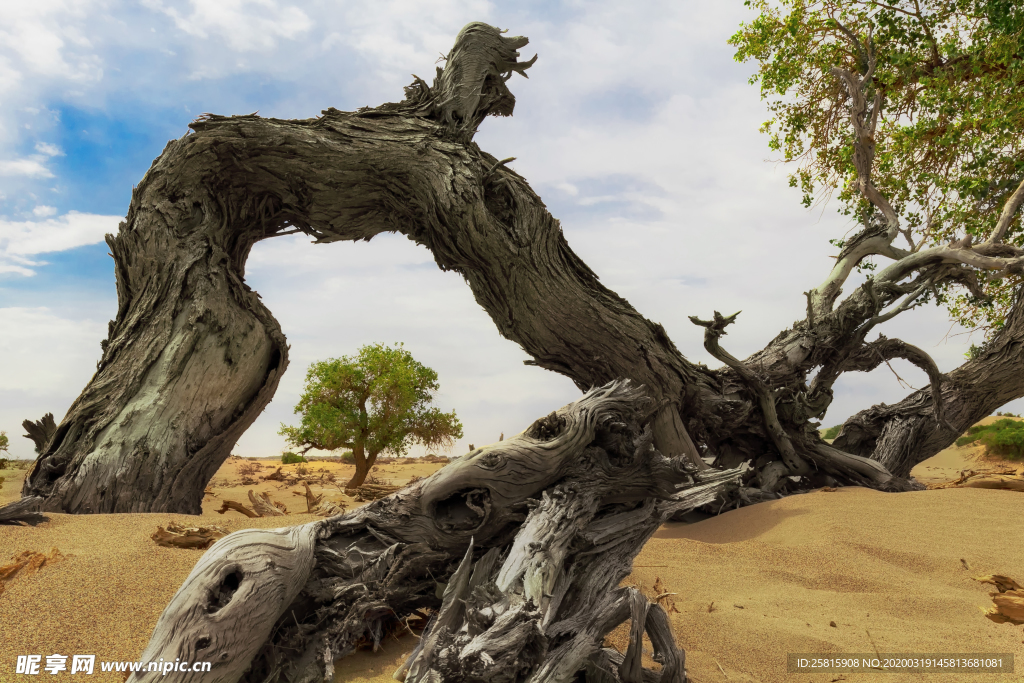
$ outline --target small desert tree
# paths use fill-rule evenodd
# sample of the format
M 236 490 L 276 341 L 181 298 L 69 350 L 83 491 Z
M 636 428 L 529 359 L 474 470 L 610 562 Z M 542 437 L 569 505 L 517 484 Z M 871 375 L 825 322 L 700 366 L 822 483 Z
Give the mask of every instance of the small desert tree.
M 446 413 L 428 405 L 439 387 L 436 372 L 417 362 L 400 342 L 394 348 L 379 344 L 363 346 L 355 358 L 345 357 L 314 362 L 307 371 L 305 389 L 294 411 L 303 416 L 299 427 L 283 425 L 279 433 L 303 453 L 313 448 L 325 450 L 350 449 L 355 460 L 356 472 L 345 488 L 355 488 L 362 484 L 380 453 L 404 455 L 412 443 L 419 443 L 427 447 L 450 448 L 464 433 L 454 411 Z

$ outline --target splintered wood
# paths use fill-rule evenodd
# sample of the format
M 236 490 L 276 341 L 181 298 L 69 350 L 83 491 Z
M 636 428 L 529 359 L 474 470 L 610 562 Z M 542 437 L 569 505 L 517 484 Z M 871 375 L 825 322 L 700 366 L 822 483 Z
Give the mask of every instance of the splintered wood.
M 651 398 L 627 380 L 596 388 L 512 438 L 478 449 L 425 478 L 348 513 L 284 529 L 239 531 L 216 543 L 199 561 L 160 618 L 141 660 L 192 658 L 196 647 L 219 653 L 212 675 L 226 683 L 333 679 L 335 660 L 370 644 L 374 647 L 411 617 L 430 609 L 432 616 L 416 648 L 393 676 L 407 683 L 502 683 L 567 681 L 615 670 L 623 682 L 685 683 L 685 655 L 674 642 L 668 612 L 674 592 L 656 580 L 653 600 L 633 587 L 619 587 L 641 549 L 670 515 L 718 500 L 728 487 L 738 486 L 744 470 L 697 470 L 682 456 L 666 457 L 652 445 Z M 622 653 L 599 647 L 605 635 L 630 620 L 630 637 Z M 643 667 L 643 638 L 648 637 L 661 672 Z M 183 676 L 178 683 L 204 683 L 206 676 Z M 157 676 L 137 676 L 134 683 L 157 683 Z M 308 510 L 316 498 L 305 495 Z
M 220 526 L 198 527 L 187 527 L 171 522 L 166 528 L 158 526 L 151 538 L 160 546 L 193 549 L 205 549 L 212 545 L 215 541 L 227 535 L 228 530 Z
M 990 575 L 974 578 L 978 582 L 993 584 L 999 591 L 989 594 L 995 605 L 985 612 L 985 617 L 997 623 L 1008 623 L 1016 625 L 1024 625 L 1024 588 L 1011 578 L 1001 575 Z
M 371 484 L 366 483 L 353 490 L 348 491 L 349 494 L 355 496 L 356 501 L 360 502 L 376 500 L 390 495 L 403 488 L 401 485 L 377 484 Z
M 957 480 L 942 483 L 929 485 L 928 489 L 956 488 L 961 487 L 1010 490 L 1024 492 L 1024 466 L 986 470 L 963 470 Z

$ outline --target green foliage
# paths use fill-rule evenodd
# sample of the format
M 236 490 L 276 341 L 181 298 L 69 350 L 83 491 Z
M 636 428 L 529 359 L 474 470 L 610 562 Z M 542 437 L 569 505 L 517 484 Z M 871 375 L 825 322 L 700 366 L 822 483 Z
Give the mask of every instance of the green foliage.
M 962 446 L 974 443 L 979 443 L 984 446 L 988 452 L 1016 460 L 1024 458 L 1024 421 L 1006 418 L 997 421 L 990 425 L 984 426 L 972 426 L 966 435 L 957 439 L 956 445 Z
M 339 456 L 342 463 L 349 464 L 355 464 L 355 459 L 353 453 L 350 451 L 345 451 Z
M 307 371 L 305 389 L 294 411 L 303 416 L 299 426 L 282 426 L 280 432 L 295 447 L 312 447 L 324 450 L 349 449 L 357 462 L 363 456 L 370 465 L 380 452 L 403 457 L 412 443 L 420 443 L 427 447 L 449 447 L 464 434 L 454 411 L 446 413 L 428 405 L 439 388 L 437 373 L 419 363 L 399 343 L 394 347 L 378 344 L 363 346 L 356 356 L 314 362 Z
M 291 452 L 286 452 L 282 454 L 281 460 L 283 464 L 287 464 L 304 463 L 308 461 L 302 456 Z
M 881 98 L 872 181 L 890 201 L 915 244 L 944 244 L 969 234 L 982 241 L 992 231 L 1006 200 L 1024 176 L 1024 98 L 1020 96 L 1024 75 L 1024 5 L 1014 0 L 823 0 L 747 0 L 746 5 L 761 13 L 730 38 L 738 61 L 755 60 L 759 66 L 750 83 L 760 83 L 762 98 L 767 100 L 771 117 L 761 129 L 769 135 L 769 147 L 796 166 L 789 183 L 801 191 L 806 206 L 837 191 L 843 213 L 867 223 L 873 210 L 860 194 L 853 159 L 853 136 L 845 87 L 830 70 L 835 66 L 866 75 L 869 63 L 862 49 L 855 49 L 843 29 L 872 44 L 878 61 L 866 94 L 868 102 Z M 938 299 L 962 325 L 981 325 L 991 332 L 1003 325 L 1020 274 L 999 279 L 981 278 L 987 298 L 980 301 L 958 289 L 942 288 Z M 1004 241 L 1024 247 L 1024 235 L 1018 215 Z
M 972 343 L 969 349 L 964 355 L 968 360 L 974 360 L 980 357 L 985 347 L 976 345 Z
M 0 452 L 9 452 L 9 439 L 4 431 L 0 431 Z
M 822 438 L 828 440 L 834 440 L 838 435 L 842 428 L 842 424 L 828 428 L 823 431 Z

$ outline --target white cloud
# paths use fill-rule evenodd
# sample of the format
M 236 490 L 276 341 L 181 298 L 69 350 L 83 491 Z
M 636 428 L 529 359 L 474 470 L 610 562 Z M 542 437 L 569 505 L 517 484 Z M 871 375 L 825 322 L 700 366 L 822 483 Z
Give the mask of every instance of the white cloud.
M 43 218 L 55 215 L 57 213 L 57 209 L 55 207 L 43 205 L 38 205 L 33 210 L 33 214 L 38 217 L 43 217 Z
M 313 23 L 303 10 L 293 5 L 281 5 L 273 0 L 220 0 L 213 2 L 189 0 L 190 11 L 186 12 L 159 0 L 144 0 L 143 5 L 170 17 L 177 28 L 194 37 L 207 39 L 212 36 L 226 41 L 232 50 L 240 52 L 267 50 L 274 48 L 279 38 L 294 39 L 307 32 L 313 27 Z
M 414 72 L 430 82 L 439 53 L 447 53 L 459 28 L 480 19 L 530 38 L 523 57 L 540 56 L 527 81 L 516 75 L 509 84 L 518 101 L 514 118 L 486 120 L 475 140 L 496 158 L 518 157 L 514 165 L 561 221 L 570 245 L 610 288 L 627 298 L 642 315 L 662 323 L 687 358 L 719 366 L 702 348 L 702 333 L 686 317 L 744 311 L 723 344 L 735 355 L 745 358 L 803 315 L 803 291 L 820 283 L 830 266 L 828 239 L 847 229 L 841 217 L 805 211 L 785 181 L 786 169 L 763 163 L 770 151 L 757 129 L 766 115 L 756 89 L 745 82 L 752 67 L 736 64 L 726 40 L 752 12 L 738 3 L 650 0 L 639 13 L 632 4 L 609 0 L 537 8 L 479 0 L 382 0 L 370 3 L 287 2 L 283 0 L 148 0 L 142 13 L 120 0 L 99 1 L 8 2 L 1 31 L 14 40 L 0 46 L 0 159 L 0 173 L 37 182 L 53 177 L 46 164 L 62 152 L 56 144 L 39 142 L 34 155 L 23 159 L 13 151 L 31 147 L 49 123 L 27 108 L 43 111 L 70 97 L 97 107 L 108 101 L 173 102 L 194 107 L 195 79 L 222 79 L 197 111 L 240 113 L 243 104 L 268 116 L 309 116 L 330 105 L 344 109 L 400 99 Z M 466 443 L 484 444 L 513 432 L 579 394 L 565 377 L 522 365 L 523 350 L 501 338 L 458 274 L 440 272 L 427 251 L 387 234 L 367 243 L 310 246 L 297 236 L 254 247 L 246 278 L 260 293 L 290 339 L 292 364 L 274 401 L 243 437 L 240 453 L 257 456 L 281 451 L 278 423 L 291 421 L 306 365 L 316 359 L 351 354 L 364 343 L 405 340 L 416 358 L 440 372 L 442 408 L 456 409 L 466 425 Z M 119 217 L 71 213 L 33 222 L 0 221 L 0 272 L 33 275 L 41 255 L 99 241 L 116 230 Z M 950 325 L 940 308 L 915 310 L 881 330 L 930 350 L 943 370 L 956 366 L 967 346 L 966 337 L 936 347 Z M 881 399 L 891 403 L 906 394 L 886 368 L 842 383 L 829 417 L 830 424 Z M 62 316 L 21 314 L 19 325 L 38 339 L 67 330 Z M 96 333 L 76 333 L 84 368 L 97 353 L 104 326 L 97 321 Z M 86 380 L 76 376 L 59 389 L 69 405 Z M 31 365 L 40 358 L 26 341 L 10 356 Z M 907 380 L 921 382 L 914 370 L 897 368 Z
M 14 221 L 0 220 L 0 272 L 10 272 L 26 275 L 33 275 L 31 268 L 42 264 L 28 257 L 40 254 L 58 252 L 103 241 L 105 234 L 116 233 L 122 217 L 89 214 L 72 211 L 66 215 L 41 221 Z M 51 207 L 36 207 L 46 209 Z
M 64 156 L 64 153 L 59 146 L 53 144 L 42 142 L 36 143 L 35 149 L 42 154 L 48 156 Z
M 4 21 L 0 30 L 0 43 L 20 72 L 46 77 L 55 77 L 79 81 L 95 81 L 103 76 L 99 58 L 90 50 L 93 46 L 77 23 L 94 15 L 96 3 L 89 0 L 8 3 L 4 9 Z
M 21 159 L 7 160 L 0 160 L 0 176 L 21 176 L 31 178 L 51 178 L 55 176 L 43 163 L 44 157 L 37 155 Z

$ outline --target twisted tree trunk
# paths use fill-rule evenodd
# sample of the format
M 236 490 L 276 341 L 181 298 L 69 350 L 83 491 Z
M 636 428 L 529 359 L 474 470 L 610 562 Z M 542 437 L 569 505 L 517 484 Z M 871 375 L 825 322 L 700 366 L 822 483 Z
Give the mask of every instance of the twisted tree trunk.
M 891 247 L 892 225 L 869 226 L 845 247 L 825 284 L 808 293 L 808 314 L 747 360 L 734 359 L 717 342 L 730 318 L 708 325 L 708 342 L 727 366 L 717 371 L 690 363 L 678 352 L 662 326 L 646 319 L 612 291 L 570 250 L 559 225 L 524 179 L 471 141 L 486 115 L 511 115 L 515 100 L 505 82 L 534 63 L 516 61 L 527 38 L 503 36 L 496 28 L 477 23 L 464 27 L 432 87 L 417 77 L 403 101 L 347 113 L 330 108 L 317 118 L 291 121 L 206 115 L 191 124 L 193 132 L 169 144 L 134 191 L 127 219 L 108 240 L 115 262 L 119 304 L 96 374 L 43 447 L 22 494 L 45 498 L 44 509 L 69 512 L 168 511 L 198 514 L 205 485 L 229 454 L 232 446 L 271 399 L 288 361 L 287 344 L 276 320 L 244 283 L 245 261 L 253 243 L 299 230 L 321 243 L 372 238 L 382 232 L 399 232 L 430 249 L 440 268 L 460 272 L 503 336 L 519 344 L 534 359 L 526 362 L 567 375 L 583 390 L 625 377 L 644 385 L 656 402 L 653 444 L 668 456 L 683 455 L 693 466 L 730 468 L 749 462 L 736 503 L 751 502 L 818 485 L 849 484 L 892 490 L 915 488 L 905 479 L 911 467 L 947 445 L 983 408 L 1024 395 L 1024 385 L 1013 372 L 1023 336 L 1018 324 L 999 351 L 970 362 L 961 373 L 942 378 L 927 355 L 904 344 L 865 341 L 870 329 L 907 307 L 930 283 L 973 278 L 960 265 L 968 262 L 1017 268 L 1024 259 L 1006 245 L 930 249 L 911 254 Z M 819 439 L 817 422 L 832 400 L 831 386 L 842 372 L 870 369 L 894 356 L 915 359 L 933 379 L 931 415 L 920 396 L 860 420 L 865 437 L 844 436 L 832 448 Z M 851 268 L 876 252 L 901 259 L 833 307 Z M 913 427 L 911 438 L 900 436 L 905 425 Z M 862 105 L 853 118 L 867 116 Z
M 96 374 L 62 421 L 25 482 L 24 494 L 46 497 L 46 508 L 68 512 L 199 511 L 203 488 L 228 455 L 233 444 L 268 403 L 287 364 L 287 345 L 276 320 L 243 281 L 245 261 L 255 241 L 300 229 L 323 243 L 371 238 L 381 232 L 398 231 L 431 249 L 441 269 L 460 271 L 503 335 L 523 345 L 538 365 L 568 374 L 583 390 L 623 376 L 644 383 L 666 405 L 655 426 L 655 442 L 668 454 L 685 454 L 695 466 L 706 468 L 679 417 L 687 381 L 700 375 L 678 353 L 661 328 L 636 313 L 624 300 L 605 288 L 569 248 L 558 225 L 523 179 L 472 143 L 471 134 L 487 114 L 510 114 L 514 100 L 500 74 L 527 68 L 515 59 L 526 38 L 506 38 L 490 27 L 472 23 L 463 30 L 432 90 L 421 81 L 408 88 L 406 101 L 351 113 L 329 109 L 319 118 L 300 121 L 208 116 L 190 125 L 194 132 L 168 144 L 134 192 L 127 219 L 108 241 L 115 260 L 119 306 Z
M 669 514 L 708 503 L 738 481 L 742 471 L 697 470 L 682 456 L 667 459 L 652 446 L 653 402 L 627 381 L 610 383 L 540 420 L 519 435 L 464 455 L 430 477 L 352 513 L 287 529 L 238 531 L 215 543 L 200 560 L 159 619 L 141 661 L 213 662 L 210 673 L 178 673 L 175 681 L 216 683 L 332 680 L 334 661 L 364 644 L 378 645 L 387 633 L 406 629 L 402 622 L 424 608 L 435 612 L 415 651 L 396 674 L 407 683 L 505 683 L 573 680 L 578 671 L 590 680 L 685 682 L 684 655 L 676 648 L 666 613 L 634 589 L 618 587 L 639 551 Z M 628 618 L 633 620 L 632 642 L 625 655 L 600 649 L 605 635 Z M 649 633 L 662 672 L 643 671 L 640 664 L 641 636 Z M 137 683 L 163 680 L 161 673 L 145 673 L 128 679 Z
M 847 420 L 834 443 L 836 447 L 851 453 L 870 455 L 897 476 L 907 476 L 915 465 L 948 446 L 971 426 L 1009 402 L 1021 397 L 1024 377 L 1024 291 L 1019 293 L 1004 325 L 974 358 L 941 378 L 943 421 L 937 419 L 930 389 L 917 391 L 893 406 L 881 404 L 860 412 Z

